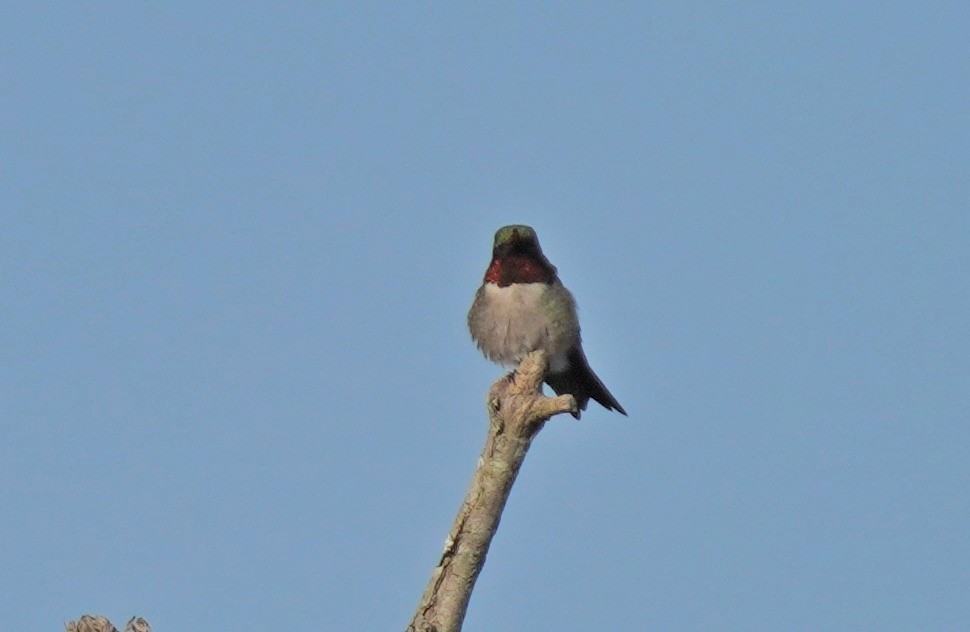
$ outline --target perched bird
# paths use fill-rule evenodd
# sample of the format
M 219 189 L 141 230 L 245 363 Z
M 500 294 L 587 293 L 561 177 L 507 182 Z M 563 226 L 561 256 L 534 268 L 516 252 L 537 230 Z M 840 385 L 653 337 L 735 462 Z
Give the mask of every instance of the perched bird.
M 590 368 L 582 347 L 575 299 L 558 278 L 556 269 L 543 254 L 535 232 L 530 226 L 510 225 L 499 229 L 495 234 L 492 258 L 468 314 L 468 324 L 474 341 L 488 359 L 503 365 L 515 366 L 530 352 L 541 349 L 547 353 L 549 367 L 545 380 L 557 394 L 572 394 L 576 400 L 579 410 L 585 410 L 590 397 L 609 410 L 616 410 L 626 416 L 625 411 Z

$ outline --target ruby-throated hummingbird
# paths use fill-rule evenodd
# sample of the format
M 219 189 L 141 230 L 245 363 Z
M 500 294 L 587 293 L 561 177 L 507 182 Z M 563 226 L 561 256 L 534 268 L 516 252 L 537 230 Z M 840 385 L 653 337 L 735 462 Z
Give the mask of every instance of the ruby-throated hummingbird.
M 575 299 L 558 278 L 556 269 L 542 253 L 535 231 L 530 226 L 510 225 L 499 229 L 495 235 L 491 261 L 485 273 L 483 285 L 478 289 L 468 315 L 468 322 L 472 337 L 487 358 L 502 365 L 516 365 L 530 352 L 541 349 L 547 353 L 549 367 L 545 380 L 557 394 L 573 394 L 580 411 L 585 410 L 590 397 L 609 410 L 616 410 L 625 415 L 625 411 L 590 368 L 582 347 Z

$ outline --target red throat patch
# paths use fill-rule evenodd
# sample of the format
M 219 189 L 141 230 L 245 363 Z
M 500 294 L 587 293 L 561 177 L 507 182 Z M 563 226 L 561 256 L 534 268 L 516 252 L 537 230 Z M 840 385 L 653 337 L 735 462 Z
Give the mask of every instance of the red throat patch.
M 493 259 L 484 276 L 484 282 L 493 283 L 501 287 L 505 287 L 514 283 L 524 283 L 551 282 L 556 270 L 550 270 L 541 262 L 529 257 L 509 256 L 499 259 Z

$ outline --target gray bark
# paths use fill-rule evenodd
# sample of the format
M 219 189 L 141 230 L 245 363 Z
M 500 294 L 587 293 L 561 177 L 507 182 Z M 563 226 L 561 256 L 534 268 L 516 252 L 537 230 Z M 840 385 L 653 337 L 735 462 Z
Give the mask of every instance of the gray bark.
M 548 419 L 557 414 L 577 411 L 576 402 L 570 394 L 551 398 L 542 395 L 541 388 L 548 361 L 545 353 L 538 351 L 528 355 L 511 376 L 503 377 L 492 385 L 488 397 L 489 431 L 471 485 L 445 543 L 444 549 L 407 632 L 459 632 L 463 621 L 476 579 L 483 567 L 490 543 L 497 530 L 502 512 L 516 477 L 533 439 Z

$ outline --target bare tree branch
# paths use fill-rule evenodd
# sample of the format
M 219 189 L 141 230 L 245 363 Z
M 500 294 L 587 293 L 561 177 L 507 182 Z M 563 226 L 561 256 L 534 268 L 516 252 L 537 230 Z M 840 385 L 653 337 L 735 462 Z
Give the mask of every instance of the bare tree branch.
M 83 615 L 76 621 L 71 621 L 66 624 L 65 628 L 66 632 L 118 632 L 117 628 L 104 616 Z M 151 632 L 151 627 L 146 620 L 140 617 L 132 617 L 126 625 L 125 632 Z
M 514 373 L 495 382 L 490 389 L 487 403 L 490 424 L 488 434 L 471 485 L 447 539 L 440 561 L 432 573 L 430 581 L 407 631 L 412 632 L 459 632 L 475 582 L 483 566 L 490 543 L 497 530 L 502 512 L 516 477 L 533 439 L 552 415 L 577 411 L 575 399 L 570 395 L 548 398 L 541 393 L 541 386 L 547 367 L 547 358 L 543 352 L 537 351 L 526 357 Z
M 132 617 L 126 624 L 125 632 L 152 632 L 151 626 L 149 624 L 143 617 Z

